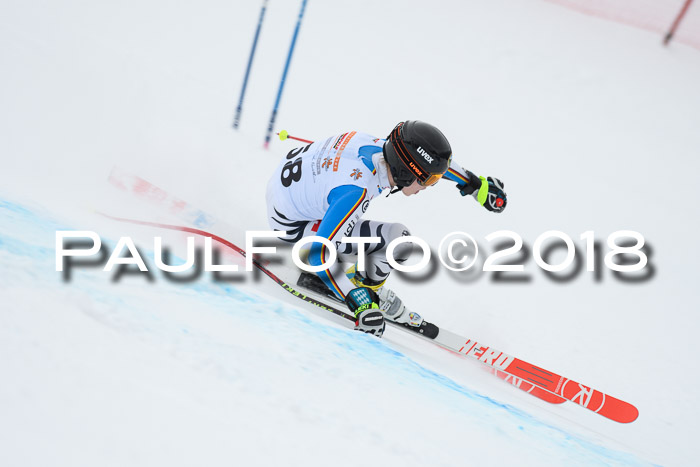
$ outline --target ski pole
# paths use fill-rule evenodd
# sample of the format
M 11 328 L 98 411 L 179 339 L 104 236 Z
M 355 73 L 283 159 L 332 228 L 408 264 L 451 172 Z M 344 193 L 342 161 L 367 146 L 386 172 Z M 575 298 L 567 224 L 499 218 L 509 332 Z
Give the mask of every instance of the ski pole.
M 263 148 L 268 149 L 271 138 L 280 100 L 288 71 L 297 38 L 304 12 L 307 0 L 302 0 L 302 4 L 291 43 L 282 77 L 280 83 L 275 103 L 270 120 L 267 131 Z
M 293 136 L 288 134 L 289 133 L 285 130 L 279 131 L 281 132 L 276 133 L 279 137 L 281 141 L 286 141 L 284 140 L 290 139 L 306 143 L 311 144 L 314 142 L 312 141 Z
M 261 11 L 254 38 L 244 78 L 241 92 L 233 124 L 233 129 L 238 129 L 243 103 L 245 93 L 250 72 L 256 48 L 268 1 L 269 0 L 263 0 Z
M 673 37 L 678 26 L 685 15 L 693 0 L 686 0 L 684 4 L 669 30 L 664 38 L 663 45 L 667 46 Z

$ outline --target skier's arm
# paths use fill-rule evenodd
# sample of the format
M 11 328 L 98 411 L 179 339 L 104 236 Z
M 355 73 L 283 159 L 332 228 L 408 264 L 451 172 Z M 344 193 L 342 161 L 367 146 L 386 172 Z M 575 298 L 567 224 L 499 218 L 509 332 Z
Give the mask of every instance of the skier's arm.
M 352 231 L 352 227 L 357 223 L 362 215 L 362 205 L 366 198 L 367 190 L 355 185 L 343 185 L 333 189 L 328 196 L 329 208 L 320 224 L 316 235 L 327 238 L 334 244 Z M 347 293 L 356 287 L 347 277 L 341 268 L 332 268 L 317 273 L 328 287 L 340 298 L 344 300 Z M 328 252 L 324 244 L 318 243 L 313 243 L 310 249 L 308 261 L 310 265 L 316 266 L 327 263 Z
M 450 162 L 450 166 L 447 171 L 443 176 L 444 179 L 448 179 L 453 181 L 457 183 L 457 185 L 462 185 L 467 184 L 474 179 L 479 180 L 479 177 L 467 170 L 458 165 L 454 160 Z
M 491 177 L 479 177 L 472 172 L 462 168 L 456 162 L 452 161 L 450 167 L 442 177 L 457 182 L 457 186 L 462 196 L 471 195 L 483 206 L 490 211 L 500 213 L 505 209 L 507 202 L 507 197 L 505 192 L 503 191 L 504 185 L 499 179 Z

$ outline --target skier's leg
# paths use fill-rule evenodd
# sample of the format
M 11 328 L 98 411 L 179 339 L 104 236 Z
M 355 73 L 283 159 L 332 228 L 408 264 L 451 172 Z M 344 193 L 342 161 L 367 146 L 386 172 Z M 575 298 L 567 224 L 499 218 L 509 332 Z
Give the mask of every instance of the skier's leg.
M 347 271 L 352 280 L 358 287 L 369 287 L 376 291 L 380 299 L 380 309 L 386 318 L 396 322 L 407 323 L 413 326 L 420 326 L 423 320 L 420 315 L 407 309 L 400 298 L 393 291 L 386 287 L 384 283 L 393 269 L 387 260 L 387 247 L 393 240 L 411 234 L 403 224 L 364 220 L 358 223 L 351 232 L 350 237 L 380 237 L 380 242 L 364 246 L 365 254 L 365 271 L 355 271 L 356 264 Z M 340 259 L 347 262 L 356 261 L 359 250 L 357 244 L 346 243 L 341 245 L 338 250 Z M 413 249 L 412 243 L 403 243 L 393 250 L 393 258 L 400 265 L 408 259 Z
M 382 222 L 367 220 L 361 220 L 353 229 L 348 237 L 380 237 L 380 242 L 364 246 L 365 266 L 364 271 L 356 271 L 356 265 L 351 268 L 348 273 L 355 284 L 378 289 L 384 283 L 393 269 L 387 258 L 387 248 L 390 243 L 400 237 L 411 235 L 404 224 Z M 356 262 L 359 251 L 358 244 L 352 243 L 345 243 L 338 247 L 339 258 L 346 262 Z M 401 264 L 409 258 L 413 248 L 411 243 L 403 243 L 393 250 L 393 257 L 396 262 Z

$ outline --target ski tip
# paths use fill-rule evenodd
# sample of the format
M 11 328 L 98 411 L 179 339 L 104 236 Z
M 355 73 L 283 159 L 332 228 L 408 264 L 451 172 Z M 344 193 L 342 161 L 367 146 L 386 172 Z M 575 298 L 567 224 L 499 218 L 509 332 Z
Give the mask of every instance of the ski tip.
M 638 409 L 634 405 L 628 404 L 628 407 L 625 408 L 625 410 L 621 411 L 617 414 L 617 421 L 621 423 L 631 423 L 638 419 L 639 413 Z
M 599 409 L 594 411 L 607 418 L 620 423 L 630 423 L 635 421 L 639 415 L 638 409 L 633 405 L 627 402 L 605 394 L 605 404 Z

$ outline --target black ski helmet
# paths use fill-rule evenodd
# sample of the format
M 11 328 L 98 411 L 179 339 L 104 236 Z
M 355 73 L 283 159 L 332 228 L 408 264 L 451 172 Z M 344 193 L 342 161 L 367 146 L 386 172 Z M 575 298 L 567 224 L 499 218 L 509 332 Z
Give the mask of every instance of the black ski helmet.
M 426 186 L 435 184 L 449 168 L 452 154 L 450 144 L 442 132 L 435 127 L 425 122 L 413 120 L 398 123 L 384 144 L 384 157 L 389 167 L 394 181 L 397 187 L 402 188 L 409 186 L 416 178 L 420 184 Z

